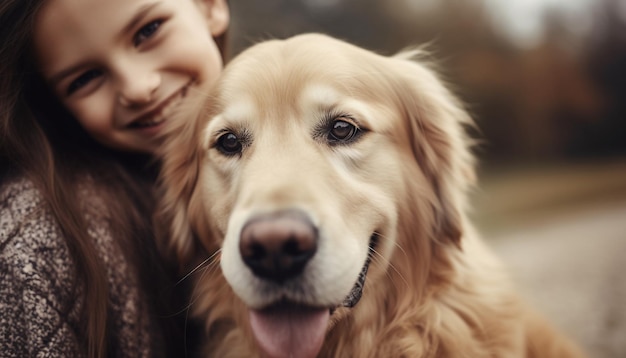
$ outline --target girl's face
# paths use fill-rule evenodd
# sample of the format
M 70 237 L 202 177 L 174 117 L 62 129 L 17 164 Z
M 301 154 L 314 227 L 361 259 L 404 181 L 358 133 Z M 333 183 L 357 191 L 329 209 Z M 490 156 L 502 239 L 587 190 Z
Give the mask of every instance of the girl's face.
M 225 0 L 48 0 L 38 14 L 34 35 L 34 48 L 42 75 L 59 99 L 93 138 L 105 145 L 119 150 L 152 153 L 159 144 L 155 138 L 174 109 L 183 105 L 193 94 L 207 92 L 222 70 L 222 58 L 213 38 L 224 33 L 228 25 L 230 15 Z

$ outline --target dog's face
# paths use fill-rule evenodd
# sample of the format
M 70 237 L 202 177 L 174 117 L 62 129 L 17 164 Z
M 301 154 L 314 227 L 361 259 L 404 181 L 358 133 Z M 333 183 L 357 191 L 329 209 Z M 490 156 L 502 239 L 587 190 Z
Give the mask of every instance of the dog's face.
M 466 118 L 429 70 L 406 59 L 384 57 L 327 37 L 309 34 L 284 41 L 272 41 L 253 47 L 229 64 L 208 106 L 204 107 L 190 136 L 167 147 L 164 161 L 166 186 L 184 188 L 170 195 L 183 197 L 178 205 L 185 214 L 174 214 L 189 222 L 202 245 L 210 252 L 221 250 L 220 261 L 222 272 L 228 283 L 250 311 L 250 324 L 260 346 L 269 355 L 274 356 L 285 350 L 298 351 L 298 356 L 314 355 L 319 351 L 331 314 L 339 307 L 356 305 L 370 260 L 367 288 L 385 280 L 389 270 L 404 264 L 394 263 L 394 255 L 407 256 L 405 250 L 428 251 L 433 240 L 456 242 L 459 236 L 457 179 L 469 157 L 456 157 L 451 153 L 466 153 L 459 123 Z M 190 147 L 186 169 L 174 169 L 176 145 Z M 172 238 L 181 258 L 189 257 L 190 237 Z M 405 257 L 410 262 L 429 255 Z M 414 236 L 415 243 L 406 242 L 408 236 Z M 414 270 L 420 270 L 420 264 L 415 262 Z M 366 288 L 363 300 L 370 294 Z

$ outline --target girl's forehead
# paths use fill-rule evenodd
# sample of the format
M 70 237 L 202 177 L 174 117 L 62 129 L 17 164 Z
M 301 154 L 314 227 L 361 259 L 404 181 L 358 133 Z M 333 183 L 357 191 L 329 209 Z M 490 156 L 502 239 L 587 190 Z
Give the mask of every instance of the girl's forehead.
M 123 23 L 130 17 L 146 8 L 171 2 L 171 0 L 108 0 L 104 1 L 100 0 L 47 0 L 39 11 L 36 24 L 36 28 L 50 29 L 59 26 L 67 28 L 86 30 L 90 30 L 89 35 L 97 36 L 106 30 L 103 26 L 114 28 Z
M 46 0 L 37 15 L 34 31 L 34 47 L 41 67 L 44 72 L 52 71 L 56 68 L 65 66 L 67 62 L 72 62 L 78 57 L 96 57 L 104 53 L 132 31 L 137 31 L 134 27 L 142 18 L 159 9 L 175 6 L 178 0 Z
M 149 1 L 141 0 L 47 0 L 44 4 L 37 15 L 34 30 L 34 45 L 38 56 L 43 56 L 40 62 L 46 63 L 62 54 L 69 56 L 79 53 L 87 52 L 101 44 L 108 38 L 113 38 L 116 32 L 120 31 L 127 16 L 136 11 L 135 9 L 140 3 Z

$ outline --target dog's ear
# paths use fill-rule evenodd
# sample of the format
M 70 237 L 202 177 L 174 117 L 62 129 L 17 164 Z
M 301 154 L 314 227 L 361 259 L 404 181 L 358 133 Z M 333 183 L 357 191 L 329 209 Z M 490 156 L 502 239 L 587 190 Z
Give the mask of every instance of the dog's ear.
M 437 239 L 447 239 L 458 245 L 462 235 L 463 219 L 466 192 L 469 186 L 475 182 L 474 159 L 470 151 L 470 143 L 465 127 L 472 124 L 472 120 L 460 103 L 444 85 L 433 70 L 414 58 L 420 55 L 419 51 L 399 53 L 394 58 L 400 85 L 395 87 L 406 117 L 405 124 L 413 154 L 418 164 L 431 185 L 437 202 L 431 204 L 436 221 L 434 234 Z
M 198 249 L 189 215 L 191 199 L 196 186 L 203 152 L 200 147 L 200 130 L 202 115 L 202 104 L 188 106 L 172 117 L 164 132 L 162 144 L 157 153 L 161 166 L 157 189 L 157 194 L 159 203 L 155 216 L 155 226 L 158 246 L 163 256 L 181 270 L 190 263 Z

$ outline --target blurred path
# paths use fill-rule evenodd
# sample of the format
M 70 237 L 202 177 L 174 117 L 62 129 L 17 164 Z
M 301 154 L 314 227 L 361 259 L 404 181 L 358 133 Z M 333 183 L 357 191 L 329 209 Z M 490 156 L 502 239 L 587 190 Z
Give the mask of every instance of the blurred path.
M 599 163 L 529 171 L 521 170 L 487 178 L 482 190 L 476 194 L 476 221 L 493 248 L 508 265 L 522 292 L 535 307 L 546 314 L 559 327 L 583 345 L 591 357 L 604 358 L 626 357 L 626 248 L 626 161 L 609 163 Z

